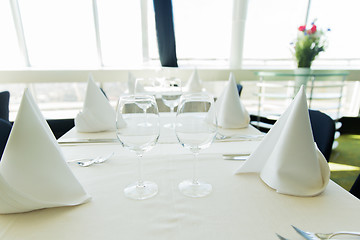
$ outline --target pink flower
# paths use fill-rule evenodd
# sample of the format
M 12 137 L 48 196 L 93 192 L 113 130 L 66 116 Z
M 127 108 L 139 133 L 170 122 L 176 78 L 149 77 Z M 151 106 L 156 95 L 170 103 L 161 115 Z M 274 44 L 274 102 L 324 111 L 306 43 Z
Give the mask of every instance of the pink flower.
M 317 28 L 315 24 L 313 24 L 310 30 L 311 30 L 311 33 L 314 34 L 316 32 Z
M 306 26 L 304 25 L 303 25 L 299 27 L 298 30 L 303 32 L 304 31 L 306 30 Z M 316 28 L 316 27 L 315 26 L 315 28 Z

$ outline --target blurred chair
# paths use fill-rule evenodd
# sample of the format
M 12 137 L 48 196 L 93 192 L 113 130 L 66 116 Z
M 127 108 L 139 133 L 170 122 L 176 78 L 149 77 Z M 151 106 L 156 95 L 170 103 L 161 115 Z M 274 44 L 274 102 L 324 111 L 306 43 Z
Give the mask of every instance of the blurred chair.
M 330 159 L 330 157 L 334 140 L 335 131 L 335 123 L 333 119 L 326 114 L 322 112 L 315 110 L 313 110 L 309 109 L 309 115 L 313 134 L 314 140 L 316 143 L 319 149 L 322 153 L 328 162 Z
M 317 110 L 313 110 L 309 109 L 309 116 L 314 140 L 327 161 L 329 161 L 331 153 L 334 140 L 335 132 L 335 123 L 333 119 L 326 114 Z M 261 131 L 266 133 L 269 131 L 273 124 L 275 124 L 276 120 L 261 116 L 251 115 L 251 124 L 257 128 Z
M 9 121 L 9 105 L 10 93 L 7 91 L 2 91 L 4 92 L 0 92 L 0 118 L 5 120 L 8 121 Z
M 353 185 L 350 190 L 350 193 L 357 197 L 359 200 L 360 198 L 360 174 L 359 174 Z
M 237 84 L 237 88 L 239 95 L 240 97 L 241 95 L 241 94 L 243 87 L 241 84 Z
M 1 157 L 5 148 L 9 135 L 11 131 L 12 126 L 10 122 L 3 119 L 0 119 L 0 155 L 1 153 L 0 157 Z
M 74 119 L 50 119 L 46 120 L 54 135 L 56 139 L 57 139 L 67 132 L 68 131 L 75 126 L 74 123 Z

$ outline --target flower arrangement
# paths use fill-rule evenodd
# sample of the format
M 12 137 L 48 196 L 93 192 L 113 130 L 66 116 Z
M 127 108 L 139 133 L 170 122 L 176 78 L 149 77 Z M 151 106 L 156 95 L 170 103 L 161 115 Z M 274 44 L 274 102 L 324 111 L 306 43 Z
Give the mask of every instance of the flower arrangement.
M 294 45 L 294 53 L 297 63 L 298 67 L 306 68 L 310 68 L 312 63 L 317 55 L 321 52 L 325 50 L 327 43 L 326 36 L 322 30 L 318 30 L 316 24 L 315 26 L 315 21 L 311 23 L 311 26 L 308 30 L 304 24 L 298 28 L 298 34 L 296 42 L 291 44 Z M 330 29 L 326 30 L 330 32 Z

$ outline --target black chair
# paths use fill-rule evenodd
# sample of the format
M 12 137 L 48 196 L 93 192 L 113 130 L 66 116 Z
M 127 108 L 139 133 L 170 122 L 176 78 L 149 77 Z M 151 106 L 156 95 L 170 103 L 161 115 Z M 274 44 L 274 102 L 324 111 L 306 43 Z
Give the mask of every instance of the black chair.
M 309 116 L 314 140 L 327 161 L 329 161 L 332 150 L 332 146 L 334 141 L 335 129 L 335 124 L 334 120 L 324 113 L 316 110 L 309 109 Z M 257 128 L 261 131 L 266 133 L 269 131 L 273 124 L 275 124 L 276 120 L 267 118 L 261 116 L 251 115 L 251 124 Z
M 241 84 L 237 84 L 237 88 L 239 96 L 241 96 L 241 94 L 243 87 Z
M 7 91 L 2 91 L 4 92 L 0 92 L 0 118 L 5 120 L 8 121 L 9 121 L 9 105 L 10 93 Z
M 54 135 L 56 139 L 60 138 L 60 137 L 72 128 L 74 127 L 74 119 L 50 119 L 52 120 L 47 120 L 47 122 Z
M 12 126 L 10 122 L 3 119 L 0 119 L 0 158 L 2 155 L 4 150 L 10 133 L 12 128 Z
M 327 160 L 328 162 L 330 159 L 330 157 L 334 140 L 335 131 L 336 131 L 335 127 L 335 123 L 333 119 L 326 114 L 322 112 L 315 110 L 313 110 L 309 109 L 309 114 L 314 140 L 316 143 L 319 149 Z
M 353 185 L 350 190 L 350 193 L 357 197 L 359 200 L 360 198 L 360 174 L 359 174 Z

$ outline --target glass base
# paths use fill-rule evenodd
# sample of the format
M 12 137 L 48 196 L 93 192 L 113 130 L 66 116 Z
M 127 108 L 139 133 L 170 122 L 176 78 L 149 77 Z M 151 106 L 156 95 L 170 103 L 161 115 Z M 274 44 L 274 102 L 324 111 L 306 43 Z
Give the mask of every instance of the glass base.
M 208 183 L 200 181 L 198 181 L 195 183 L 194 184 L 193 180 L 185 180 L 179 184 L 179 188 L 180 192 L 186 196 L 195 198 L 202 197 L 206 196 L 212 192 L 212 185 Z
M 142 200 L 150 198 L 154 196 L 158 193 L 158 187 L 156 183 L 148 181 L 144 181 L 142 186 L 140 186 L 139 187 L 138 182 L 128 185 L 124 190 L 124 193 L 126 197 L 137 200 Z

